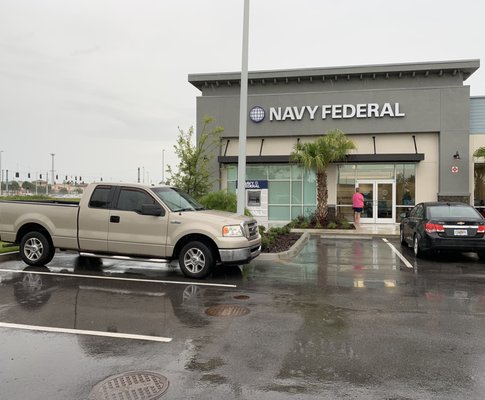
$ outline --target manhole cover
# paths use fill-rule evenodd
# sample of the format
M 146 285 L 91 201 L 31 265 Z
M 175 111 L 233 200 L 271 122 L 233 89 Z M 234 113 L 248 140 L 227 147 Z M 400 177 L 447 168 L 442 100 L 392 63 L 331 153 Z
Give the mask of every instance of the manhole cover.
M 143 371 L 128 372 L 112 376 L 96 384 L 90 393 L 89 400 L 153 400 L 158 399 L 167 391 L 169 384 L 168 379 L 162 375 L 151 372 Z
M 218 305 L 210 307 L 205 311 L 207 315 L 214 316 L 220 316 L 224 317 L 229 316 L 241 316 L 249 314 L 249 308 L 236 305 Z
M 244 295 L 237 295 L 233 297 L 235 298 L 233 299 L 242 300 L 246 300 L 250 299 L 250 296 Z

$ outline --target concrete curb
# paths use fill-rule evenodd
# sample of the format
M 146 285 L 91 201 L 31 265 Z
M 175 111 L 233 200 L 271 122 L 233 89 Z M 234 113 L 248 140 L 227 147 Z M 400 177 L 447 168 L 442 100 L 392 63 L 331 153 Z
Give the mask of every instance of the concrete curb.
M 296 232 L 298 233 L 302 233 L 301 237 L 298 239 L 290 249 L 284 252 L 276 253 L 262 253 L 256 258 L 259 260 L 281 260 L 281 259 L 285 260 L 290 259 L 298 255 L 303 248 L 309 240 L 311 236 L 309 232 Z
M 17 251 L 13 252 L 9 252 L 0 254 L 0 263 L 5 261 L 16 260 L 20 259 L 19 252 Z
M 307 232 L 313 236 L 319 236 L 323 238 L 332 238 L 345 239 L 349 238 L 358 239 L 370 239 L 375 237 L 382 238 L 392 238 L 399 237 L 399 233 L 379 232 L 363 231 L 359 229 L 350 229 L 346 230 L 342 229 L 292 229 L 291 232 L 300 233 Z

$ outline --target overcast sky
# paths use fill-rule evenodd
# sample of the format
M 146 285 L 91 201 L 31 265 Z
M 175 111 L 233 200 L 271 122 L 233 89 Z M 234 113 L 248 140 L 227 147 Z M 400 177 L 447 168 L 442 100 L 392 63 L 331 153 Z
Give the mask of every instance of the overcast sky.
M 51 170 L 51 153 L 55 153 L 55 171 L 61 176 L 82 176 L 83 180 L 137 181 L 137 167 L 145 172 L 145 181 L 159 182 L 162 174 L 162 149 L 165 149 L 165 164 L 177 165 L 173 150 L 179 127 L 186 130 L 195 123 L 195 104 L 199 91 L 187 82 L 188 74 L 241 71 L 243 0 L 0 0 L 0 146 L 3 170 L 8 169 L 10 178 L 19 170 L 21 179 Z M 372 0 L 251 0 L 249 55 L 249 70 L 264 70 L 471 59 L 481 59 L 482 67 L 466 81 L 473 96 L 485 95 L 485 0 L 410 0 L 406 1 Z

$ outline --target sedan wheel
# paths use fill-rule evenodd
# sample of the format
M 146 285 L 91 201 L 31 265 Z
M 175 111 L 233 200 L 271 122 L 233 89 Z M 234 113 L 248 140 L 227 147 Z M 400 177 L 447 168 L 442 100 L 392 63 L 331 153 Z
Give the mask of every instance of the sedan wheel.
M 407 243 L 404 236 L 404 231 L 402 227 L 400 230 L 400 241 L 402 245 L 407 245 Z
M 419 246 L 418 235 L 416 235 L 414 236 L 413 245 L 414 254 L 416 257 L 420 257 L 424 254 L 423 253 Z

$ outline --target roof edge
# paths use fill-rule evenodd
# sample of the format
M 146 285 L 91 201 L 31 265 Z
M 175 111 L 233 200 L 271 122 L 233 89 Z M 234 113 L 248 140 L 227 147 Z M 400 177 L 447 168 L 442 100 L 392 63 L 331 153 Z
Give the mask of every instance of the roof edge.
M 302 78 L 318 76 L 347 75 L 398 73 L 442 71 L 463 71 L 463 80 L 465 80 L 475 72 L 480 66 L 480 59 L 468 59 L 466 60 L 457 60 L 409 63 L 377 64 L 366 65 L 314 68 L 275 70 L 270 70 L 252 71 L 248 73 L 248 79 L 267 79 L 290 78 Z M 238 72 L 222 72 L 218 73 L 211 73 L 189 74 L 187 80 L 196 87 L 198 82 L 227 81 L 239 81 L 241 74 Z

